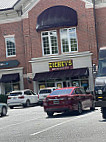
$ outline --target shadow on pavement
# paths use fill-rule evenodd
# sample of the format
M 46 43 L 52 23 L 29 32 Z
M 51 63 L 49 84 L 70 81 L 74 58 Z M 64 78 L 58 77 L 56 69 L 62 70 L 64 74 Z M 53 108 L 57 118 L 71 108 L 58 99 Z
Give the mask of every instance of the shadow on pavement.
M 64 112 L 64 113 L 59 113 L 57 114 L 56 112 L 53 116 L 49 117 L 47 116 L 46 118 L 49 119 L 49 118 L 63 118 L 63 117 L 73 117 L 73 116 L 78 116 L 78 114 L 76 112 Z M 79 115 L 84 115 L 88 113 L 94 112 L 90 110 L 84 110 L 82 113 L 82 114 Z M 95 111 L 95 110 L 94 110 Z

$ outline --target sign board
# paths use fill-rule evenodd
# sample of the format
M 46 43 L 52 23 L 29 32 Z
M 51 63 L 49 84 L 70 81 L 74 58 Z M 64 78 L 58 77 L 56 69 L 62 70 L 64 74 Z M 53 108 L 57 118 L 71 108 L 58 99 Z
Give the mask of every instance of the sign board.
M 71 60 L 64 60 L 64 61 L 50 62 L 49 63 L 49 71 L 60 70 L 72 69 L 73 67 L 73 61 Z
M 10 60 L 8 61 L 1 61 L 0 64 L 0 69 L 7 68 L 17 67 L 19 65 L 19 61 L 17 60 Z

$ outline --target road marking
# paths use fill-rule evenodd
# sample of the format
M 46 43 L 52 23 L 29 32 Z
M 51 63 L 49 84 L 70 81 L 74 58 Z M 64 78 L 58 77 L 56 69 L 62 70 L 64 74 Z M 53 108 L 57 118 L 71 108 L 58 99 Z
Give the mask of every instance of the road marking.
M 14 126 L 26 123 L 32 121 L 37 120 L 35 119 L 40 119 L 42 117 L 34 119 L 27 120 L 23 122 L 13 124 L 5 126 L 6 127 L 1 127 L 0 130 L 3 129 Z
M 85 115 L 87 115 L 87 116 L 92 114 L 93 112 L 89 114 L 84 114 L 84 115 L 77 116 L 74 118 L 70 120 L 69 118 L 68 120 L 57 124 L 50 127 L 44 129 L 35 133 L 29 135 L 33 136 L 47 131 L 58 126 L 62 125 L 71 121 L 73 121 L 77 119 L 85 117 Z

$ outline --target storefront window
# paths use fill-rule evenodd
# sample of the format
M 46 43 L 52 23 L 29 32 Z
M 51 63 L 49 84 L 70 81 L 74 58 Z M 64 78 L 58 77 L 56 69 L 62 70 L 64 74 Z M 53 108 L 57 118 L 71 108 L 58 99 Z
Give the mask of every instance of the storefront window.
M 55 83 L 53 82 L 46 82 L 42 84 L 39 84 L 39 89 L 42 89 L 48 87 L 55 87 Z
M 85 89 L 83 90 L 87 90 L 87 88 L 89 88 L 88 80 L 82 80 L 81 82 L 81 86 Z
M 17 83 L 5 83 L 5 94 L 7 94 L 12 91 L 16 90 L 20 90 L 20 87 L 19 82 L 15 82 Z
M 72 86 L 80 86 L 80 81 L 78 80 L 73 80 L 72 82 Z
M 39 86 L 39 90 L 45 88 L 45 84 L 40 84 Z

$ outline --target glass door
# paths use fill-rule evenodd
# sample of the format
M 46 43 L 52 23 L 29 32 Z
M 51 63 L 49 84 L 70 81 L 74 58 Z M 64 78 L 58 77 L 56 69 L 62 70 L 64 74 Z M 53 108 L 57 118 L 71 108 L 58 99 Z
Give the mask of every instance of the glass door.
M 63 82 L 56 82 L 55 85 L 56 87 L 61 88 L 63 87 Z

